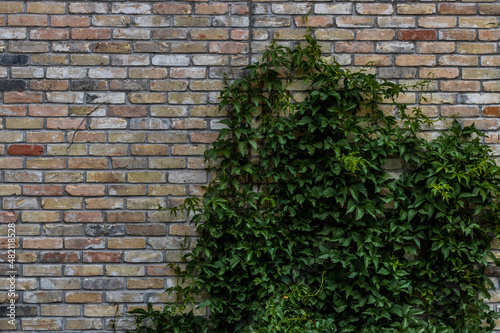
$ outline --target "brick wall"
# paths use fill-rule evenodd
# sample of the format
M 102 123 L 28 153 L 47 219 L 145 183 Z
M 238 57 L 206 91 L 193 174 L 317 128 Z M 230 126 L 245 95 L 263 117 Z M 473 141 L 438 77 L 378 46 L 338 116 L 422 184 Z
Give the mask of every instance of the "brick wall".
M 194 229 L 184 224 L 186 218 L 155 210 L 158 205 L 174 206 L 190 195 L 198 195 L 209 176 L 204 169 L 203 154 L 220 129 L 217 98 L 225 73 L 238 77 L 241 68 L 263 51 L 273 37 L 290 47 L 308 31 L 301 17 L 308 14 L 308 22 L 327 57 L 333 54 L 341 64 L 353 68 L 373 61 L 372 73 L 395 81 L 410 83 L 433 74 L 435 79 L 424 94 L 428 98 L 423 110 L 431 117 L 456 115 L 467 124 L 473 122 L 489 134 L 485 140 L 498 152 L 500 108 L 499 4 L 494 1 L 405 2 L 228 0 L 212 1 L 15 1 L 0 1 L 0 199 L 1 203 L 0 222 L 0 261 L 0 331 L 112 331 L 112 320 L 117 314 L 117 332 L 129 328 L 132 321 L 125 312 L 148 302 L 160 303 L 170 301 L 163 289 L 176 283 L 175 273 L 164 264 L 179 259 L 185 235 L 189 235 L 185 247 L 194 246 Z M 8 222 L 16 225 L 16 263 L 17 295 L 16 326 L 10 326 L 7 318 L 9 301 Z M 411 105 L 418 99 L 418 92 L 411 92 L 400 98 Z M 500 276 L 499 270 L 491 269 L 491 275 Z M 494 293 L 494 301 L 500 301 L 500 293 Z

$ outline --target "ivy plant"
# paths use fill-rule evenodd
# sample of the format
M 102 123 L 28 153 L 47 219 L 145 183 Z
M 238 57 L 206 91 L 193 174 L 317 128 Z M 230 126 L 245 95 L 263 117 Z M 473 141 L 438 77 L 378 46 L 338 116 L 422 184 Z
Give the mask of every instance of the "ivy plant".
M 410 107 L 397 101 L 409 88 L 377 77 L 364 71 L 351 71 L 324 59 L 316 41 L 308 34 L 305 43 L 292 49 L 273 43 L 263 56 L 262 61 L 248 66 L 243 77 L 228 83 L 221 94 L 220 105 L 229 115 L 222 123 L 226 126 L 206 154 L 206 159 L 217 163 L 216 174 L 202 198 L 190 198 L 173 211 L 187 211 L 200 234 L 196 247 L 185 256 L 190 261 L 181 273 L 185 283 L 168 291 L 178 296 L 178 302 L 161 311 L 134 309 L 138 325 L 136 332 L 340 332 L 440 332 L 492 332 L 496 315 L 483 301 L 492 285 L 485 273 L 489 258 L 495 260 L 489 241 L 498 234 L 499 214 L 499 169 L 491 158 L 489 148 L 480 142 L 484 135 L 473 126 L 462 127 L 457 120 L 436 139 L 428 141 L 418 134 L 431 122 L 418 107 Z M 197 317 L 189 305 L 200 299 L 199 294 L 209 295 L 198 306 L 210 310 L 207 318 Z M 400 163 L 400 174 L 385 171 L 388 161 Z M 308 90 L 306 98 L 292 92 L 293 86 Z

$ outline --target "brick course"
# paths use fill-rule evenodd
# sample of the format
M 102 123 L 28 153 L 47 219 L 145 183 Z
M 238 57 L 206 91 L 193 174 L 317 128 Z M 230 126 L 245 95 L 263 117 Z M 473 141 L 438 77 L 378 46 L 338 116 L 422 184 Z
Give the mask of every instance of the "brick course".
M 474 122 L 488 134 L 484 140 L 499 152 L 500 115 L 499 24 L 500 6 L 492 1 L 405 2 L 324 0 L 309 2 L 262 0 L 136 1 L 0 1 L 0 223 L 0 247 L 6 248 L 7 223 L 16 223 L 18 316 L 16 327 L 11 327 L 0 317 L 0 329 L 14 332 L 35 330 L 111 332 L 113 317 L 151 301 L 160 303 L 172 300 L 162 290 L 173 283 L 174 272 L 163 263 L 179 259 L 185 235 L 188 249 L 197 236 L 193 227 L 185 224 L 186 218 L 155 210 L 158 205 L 173 206 L 190 195 L 200 195 L 209 178 L 202 155 L 217 136 L 223 116 L 217 109 L 217 97 L 223 85 L 224 72 L 237 77 L 244 66 L 257 59 L 273 38 L 290 48 L 299 41 L 310 26 L 327 59 L 333 54 L 338 62 L 350 68 L 359 68 L 371 63 L 367 70 L 381 77 L 401 83 L 433 76 L 435 80 L 424 94 L 428 100 L 422 110 L 431 117 L 456 116 L 467 125 Z M 117 320 L 117 332 L 133 328 L 130 316 Z M 0 302 L 8 303 L 6 278 L 0 276 Z M 420 93 L 412 92 L 401 98 L 401 102 L 414 104 Z M 498 287 L 498 273 L 492 269 L 492 279 Z

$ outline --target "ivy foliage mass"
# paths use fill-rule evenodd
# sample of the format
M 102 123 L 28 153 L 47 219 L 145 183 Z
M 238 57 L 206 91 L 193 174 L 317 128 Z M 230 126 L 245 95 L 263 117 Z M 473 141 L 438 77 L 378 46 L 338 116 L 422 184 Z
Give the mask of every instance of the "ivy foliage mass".
M 222 122 L 227 125 L 205 157 L 218 163 L 217 172 L 202 199 L 188 199 L 180 209 L 188 210 L 201 235 L 196 247 L 187 255 L 190 261 L 182 275 L 189 285 L 169 290 L 179 296 L 179 303 L 167 307 L 165 311 L 134 310 L 139 324 L 146 318 L 154 319 L 154 326 L 139 325 L 137 332 L 349 332 L 492 332 L 496 316 L 478 295 L 487 296 L 491 283 L 485 274 L 488 256 L 493 259 L 489 240 L 498 234 L 499 208 L 499 170 L 481 141 L 483 134 L 471 126 L 463 127 L 455 120 L 449 129 L 430 142 L 418 135 L 429 121 L 418 107 L 410 109 L 396 99 L 409 88 L 380 79 L 364 71 L 352 72 L 322 59 L 319 46 L 311 36 L 306 36 L 307 42 L 292 50 L 274 43 L 265 53 L 262 61 L 249 66 L 245 76 L 227 85 L 221 96 L 220 109 L 228 110 L 229 116 Z M 200 293 L 211 295 L 200 305 L 209 309 L 209 319 L 194 316 L 185 305 Z M 295 85 L 308 90 L 307 96 L 298 102 L 289 91 Z M 390 161 L 400 163 L 401 175 L 389 174 L 384 167 Z

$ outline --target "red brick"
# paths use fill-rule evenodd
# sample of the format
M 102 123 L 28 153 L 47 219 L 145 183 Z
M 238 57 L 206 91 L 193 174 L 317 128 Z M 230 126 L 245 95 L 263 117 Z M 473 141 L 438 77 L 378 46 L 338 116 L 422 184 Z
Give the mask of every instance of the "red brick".
M 0 222 L 4 222 L 9 223 L 16 222 L 18 218 L 18 214 L 17 213 L 9 212 L 0 212 Z
M 13 105 L 11 106 L 7 105 L 3 105 L 1 106 L 0 107 L 0 116 L 26 116 L 26 106 L 21 106 Z
M 62 185 L 24 185 L 23 188 L 23 195 L 32 196 L 58 196 L 62 195 L 63 191 L 63 189 Z
M 486 106 L 488 107 L 483 107 L 482 111 L 482 115 L 484 116 L 493 117 L 500 117 L 500 106 Z
M 147 108 L 144 106 L 110 106 L 109 109 L 109 116 L 126 117 L 141 117 L 146 116 L 147 112 Z
M 83 252 L 83 262 L 121 262 L 122 254 L 122 252 Z
M 437 38 L 437 34 L 436 30 L 400 30 L 398 33 L 398 39 L 401 40 L 436 40 Z
M 42 93 L 36 92 L 5 92 L 4 95 L 4 103 L 14 103 L 18 104 L 29 103 L 40 103 L 44 100 L 43 99 Z
M 62 16 L 56 15 L 51 17 L 51 26 L 54 27 L 88 27 L 89 25 L 89 17 L 85 16 Z
M 476 12 L 476 8 L 475 4 L 442 4 L 442 3 L 438 5 L 438 12 L 441 14 L 446 14 L 463 15 L 472 14 L 473 16 Z
M 8 154 L 11 155 L 19 155 L 34 156 L 38 156 L 42 155 L 44 151 L 44 147 L 41 145 L 12 145 L 8 147 Z

